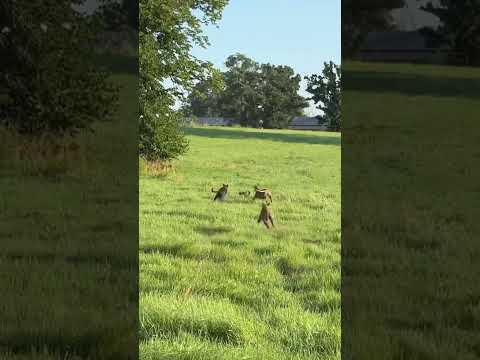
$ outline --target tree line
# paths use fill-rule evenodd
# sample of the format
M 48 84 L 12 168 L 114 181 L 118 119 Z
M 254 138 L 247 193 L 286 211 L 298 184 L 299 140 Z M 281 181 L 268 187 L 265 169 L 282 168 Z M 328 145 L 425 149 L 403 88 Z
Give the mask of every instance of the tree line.
M 186 116 L 235 118 L 242 126 L 257 127 L 261 120 L 264 128 L 285 128 L 293 117 L 303 115 L 304 108 L 308 106 L 308 101 L 297 93 L 300 89 L 301 76 L 295 73 L 290 66 L 277 66 L 270 64 L 260 64 L 244 55 L 240 54 L 229 56 L 225 63 L 227 70 L 224 72 L 216 71 L 208 79 L 198 82 L 188 96 L 183 112 Z
M 188 117 L 219 117 L 235 119 L 243 126 L 254 127 L 261 126 L 267 128 L 286 128 L 294 117 L 304 115 L 304 110 L 308 105 L 308 100 L 313 100 L 318 109 L 322 111 L 330 129 L 336 131 L 340 130 L 340 67 L 332 62 L 324 64 L 324 69 L 322 73 L 305 77 L 308 83 L 307 90 L 312 96 L 305 98 L 299 95 L 301 76 L 288 66 L 278 66 L 270 64 L 261 64 L 242 54 L 236 54 L 228 57 L 225 64 L 226 68 L 224 72 L 216 71 L 208 78 L 198 82 L 190 93 L 182 109 L 184 115 Z

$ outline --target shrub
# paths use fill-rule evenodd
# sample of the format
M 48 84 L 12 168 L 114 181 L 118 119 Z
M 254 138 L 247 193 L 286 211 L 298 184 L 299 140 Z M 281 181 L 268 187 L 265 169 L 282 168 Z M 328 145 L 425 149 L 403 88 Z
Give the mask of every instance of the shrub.
M 184 136 L 177 115 L 171 112 L 168 112 L 161 115 L 157 113 L 153 114 L 146 110 L 143 115 L 140 115 L 139 130 L 139 150 L 140 156 L 149 161 L 155 161 L 175 158 L 179 155 L 185 153 L 188 147 L 188 141 Z M 162 119 L 160 122 L 160 116 Z

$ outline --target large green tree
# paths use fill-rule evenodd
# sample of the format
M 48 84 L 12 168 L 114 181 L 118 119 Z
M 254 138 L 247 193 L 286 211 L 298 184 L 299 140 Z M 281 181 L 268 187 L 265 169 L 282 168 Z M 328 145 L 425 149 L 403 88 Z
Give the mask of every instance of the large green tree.
M 206 77 L 212 72 L 212 65 L 201 61 L 191 55 L 191 49 L 194 44 L 204 47 L 208 46 L 208 39 L 202 34 L 202 25 L 214 23 L 220 19 L 228 0 L 140 0 L 139 5 L 140 12 L 139 25 L 139 54 L 140 74 L 139 97 L 140 107 L 139 111 L 140 155 L 149 160 L 168 159 L 174 158 L 186 151 L 187 144 L 181 129 L 179 114 L 174 109 L 175 102 L 182 98 L 184 91 L 191 89 L 195 81 Z
M 264 121 L 263 126 L 267 128 L 284 128 L 294 116 L 303 115 L 303 109 L 309 105 L 305 99 L 298 94 L 300 87 L 301 77 L 291 68 L 287 66 L 277 66 L 270 64 L 260 64 L 242 54 L 236 54 L 226 58 L 226 70 L 223 74 L 222 86 L 218 86 L 219 81 L 214 82 L 213 79 L 199 83 L 188 99 L 188 107 L 191 113 L 197 116 L 220 116 L 238 119 L 241 125 L 254 127 L 258 126 L 260 120 Z
M 108 79 L 108 74 L 98 68 L 92 53 L 99 27 L 98 16 L 82 16 L 72 8 L 72 4 L 81 5 L 84 0 L 17 0 L 0 2 L 0 54 L 8 54 L 9 62 L 3 66 L 0 76 L 1 87 L 8 93 L 9 101 L 0 106 L 0 118 L 2 122 L 22 133 L 37 135 L 45 133 L 75 133 L 82 129 L 90 128 L 97 121 L 111 119 L 116 109 L 117 90 Z
M 307 87 L 307 92 L 311 93 L 312 97 L 310 98 L 324 114 L 324 116 L 328 122 L 329 129 L 333 131 L 340 131 L 341 127 L 341 67 L 331 62 L 325 63 L 321 74 L 315 74 L 305 78 L 308 82 Z
M 260 93 L 263 98 L 262 107 L 260 115 L 264 121 L 263 126 L 267 128 L 284 128 L 288 126 L 290 121 L 296 116 L 303 115 L 303 109 L 309 105 L 306 99 L 299 95 L 301 76 L 295 73 L 291 67 L 287 66 L 277 66 L 269 64 L 263 64 L 261 67 L 260 79 Z
M 182 109 L 185 116 L 193 116 L 221 117 L 223 112 L 223 99 L 225 91 L 224 75 L 219 70 L 214 70 L 211 76 L 206 79 L 197 82 L 191 91 Z
M 238 119 L 242 125 L 247 126 L 257 122 L 259 107 L 263 101 L 262 96 L 259 91 L 260 73 L 260 65 L 256 62 L 242 54 L 236 54 L 228 57 L 225 63 L 227 70 L 224 74 L 225 80 L 225 91 L 222 99 L 223 113 L 226 116 Z
M 436 3 L 428 2 L 426 5 L 419 7 L 423 10 L 438 17 L 440 21 L 440 26 L 436 29 L 424 29 L 422 30 L 434 36 L 439 40 L 447 43 L 452 46 L 454 50 L 464 52 L 467 56 L 467 63 L 472 64 L 477 63 L 480 59 L 480 53 L 478 49 L 480 48 L 480 0 L 441 0 Z
M 342 19 L 341 23 L 342 39 L 342 57 L 349 58 L 355 55 L 368 32 L 375 31 L 381 31 L 391 29 L 393 25 L 391 14 L 392 9 L 400 8 L 404 6 L 404 0 L 342 0 Z

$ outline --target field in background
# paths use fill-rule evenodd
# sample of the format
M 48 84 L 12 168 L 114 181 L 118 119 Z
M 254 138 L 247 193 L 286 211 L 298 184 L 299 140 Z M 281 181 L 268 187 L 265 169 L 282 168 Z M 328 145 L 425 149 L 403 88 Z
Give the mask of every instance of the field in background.
M 0 311 L 0 359 L 78 359 L 77 355 L 87 359 L 119 359 L 136 348 L 137 308 L 138 291 L 137 286 L 137 199 L 136 195 L 137 177 L 138 144 L 132 134 L 136 132 L 137 75 L 115 74 L 114 81 L 122 87 L 119 116 L 113 123 L 97 124 L 95 134 L 83 134 L 75 140 L 77 150 L 52 156 L 41 152 L 53 149 L 47 141 L 31 149 L 27 145 L 32 143 L 0 130 L 0 237 L 2 245 L 0 253 L 0 269 L 2 289 L 2 305 Z
M 140 176 L 140 359 L 216 360 L 255 359 L 261 360 L 276 359 L 340 359 L 340 136 L 332 133 L 195 127 L 187 129 L 191 147 L 189 153 L 175 164 L 175 171 L 164 177 Z M 261 207 L 260 202 L 239 196 L 240 191 L 252 190 L 255 184 L 273 189 L 273 210 L 278 226 L 270 232 L 256 222 Z M 211 187 L 218 188 L 223 182 L 230 185 L 229 199 L 223 203 L 212 202 Z
M 343 105 L 342 202 L 347 205 L 342 208 L 342 305 L 342 332 L 350 355 L 364 359 L 478 359 L 480 355 L 480 288 L 469 286 L 477 283 L 480 276 L 477 258 L 480 254 L 479 221 L 480 186 L 478 182 L 480 167 L 470 165 L 480 158 L 478 116 L 480 93 L 480 70 L 471 68 L 394 64 L 345 63 L 343 69 Z

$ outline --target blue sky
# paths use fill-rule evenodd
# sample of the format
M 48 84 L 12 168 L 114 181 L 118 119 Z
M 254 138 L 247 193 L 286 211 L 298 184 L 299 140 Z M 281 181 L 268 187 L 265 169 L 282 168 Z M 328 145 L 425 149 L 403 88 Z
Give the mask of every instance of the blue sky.
M 235 53 L 242 53 L 260 63 L 270 63 L 278 65 L 287 65 L 303 76 L 321 72 L 324 61 L 333 61 L 339 65 L 341 57 L 341 0 L 230 0 L 230 4 L 225 9 L 222 20 L 215 26 L 209 26 L 205 28 L 205 33 L 209 38 L 211 45 L 206 49 L 195 47 L 192 52 L 199 59 L 211 61 L 217 68 L 224 69 L 224 63 L 227 57 Z M 312 105 L 307 112 L 310 116 L 319 112 Z M 303 80 L 301 94 L 305 96 L 309 95 L 304 90 L 306 84 Z
M 243 53 L 258 62 L 290 66 L 303 77 L 315 73 L 320 73 L 323 67 L 323 62 L 332 60 L 339 65 L 341 56 L 341 0 L 231 0 L 225 10 L 222 19 L 216 26 L 212 25 L 205 28 L 205 33 L 209 38 L 211 45 L 206 49 L 195 47 L 192 52 L 198 58 L 212 62 L 217 68 L 224 69 L 224 62 L 228 56 L 237 53 Z M 99 0 L 87 0 L 84 8 L 90 11 L 98 5 Z M 306 112 L 311 116 L 319 113 L 312 104 Z M 301 96 L 310 96 L 305 90 L 306 82 L 302 81 Z

